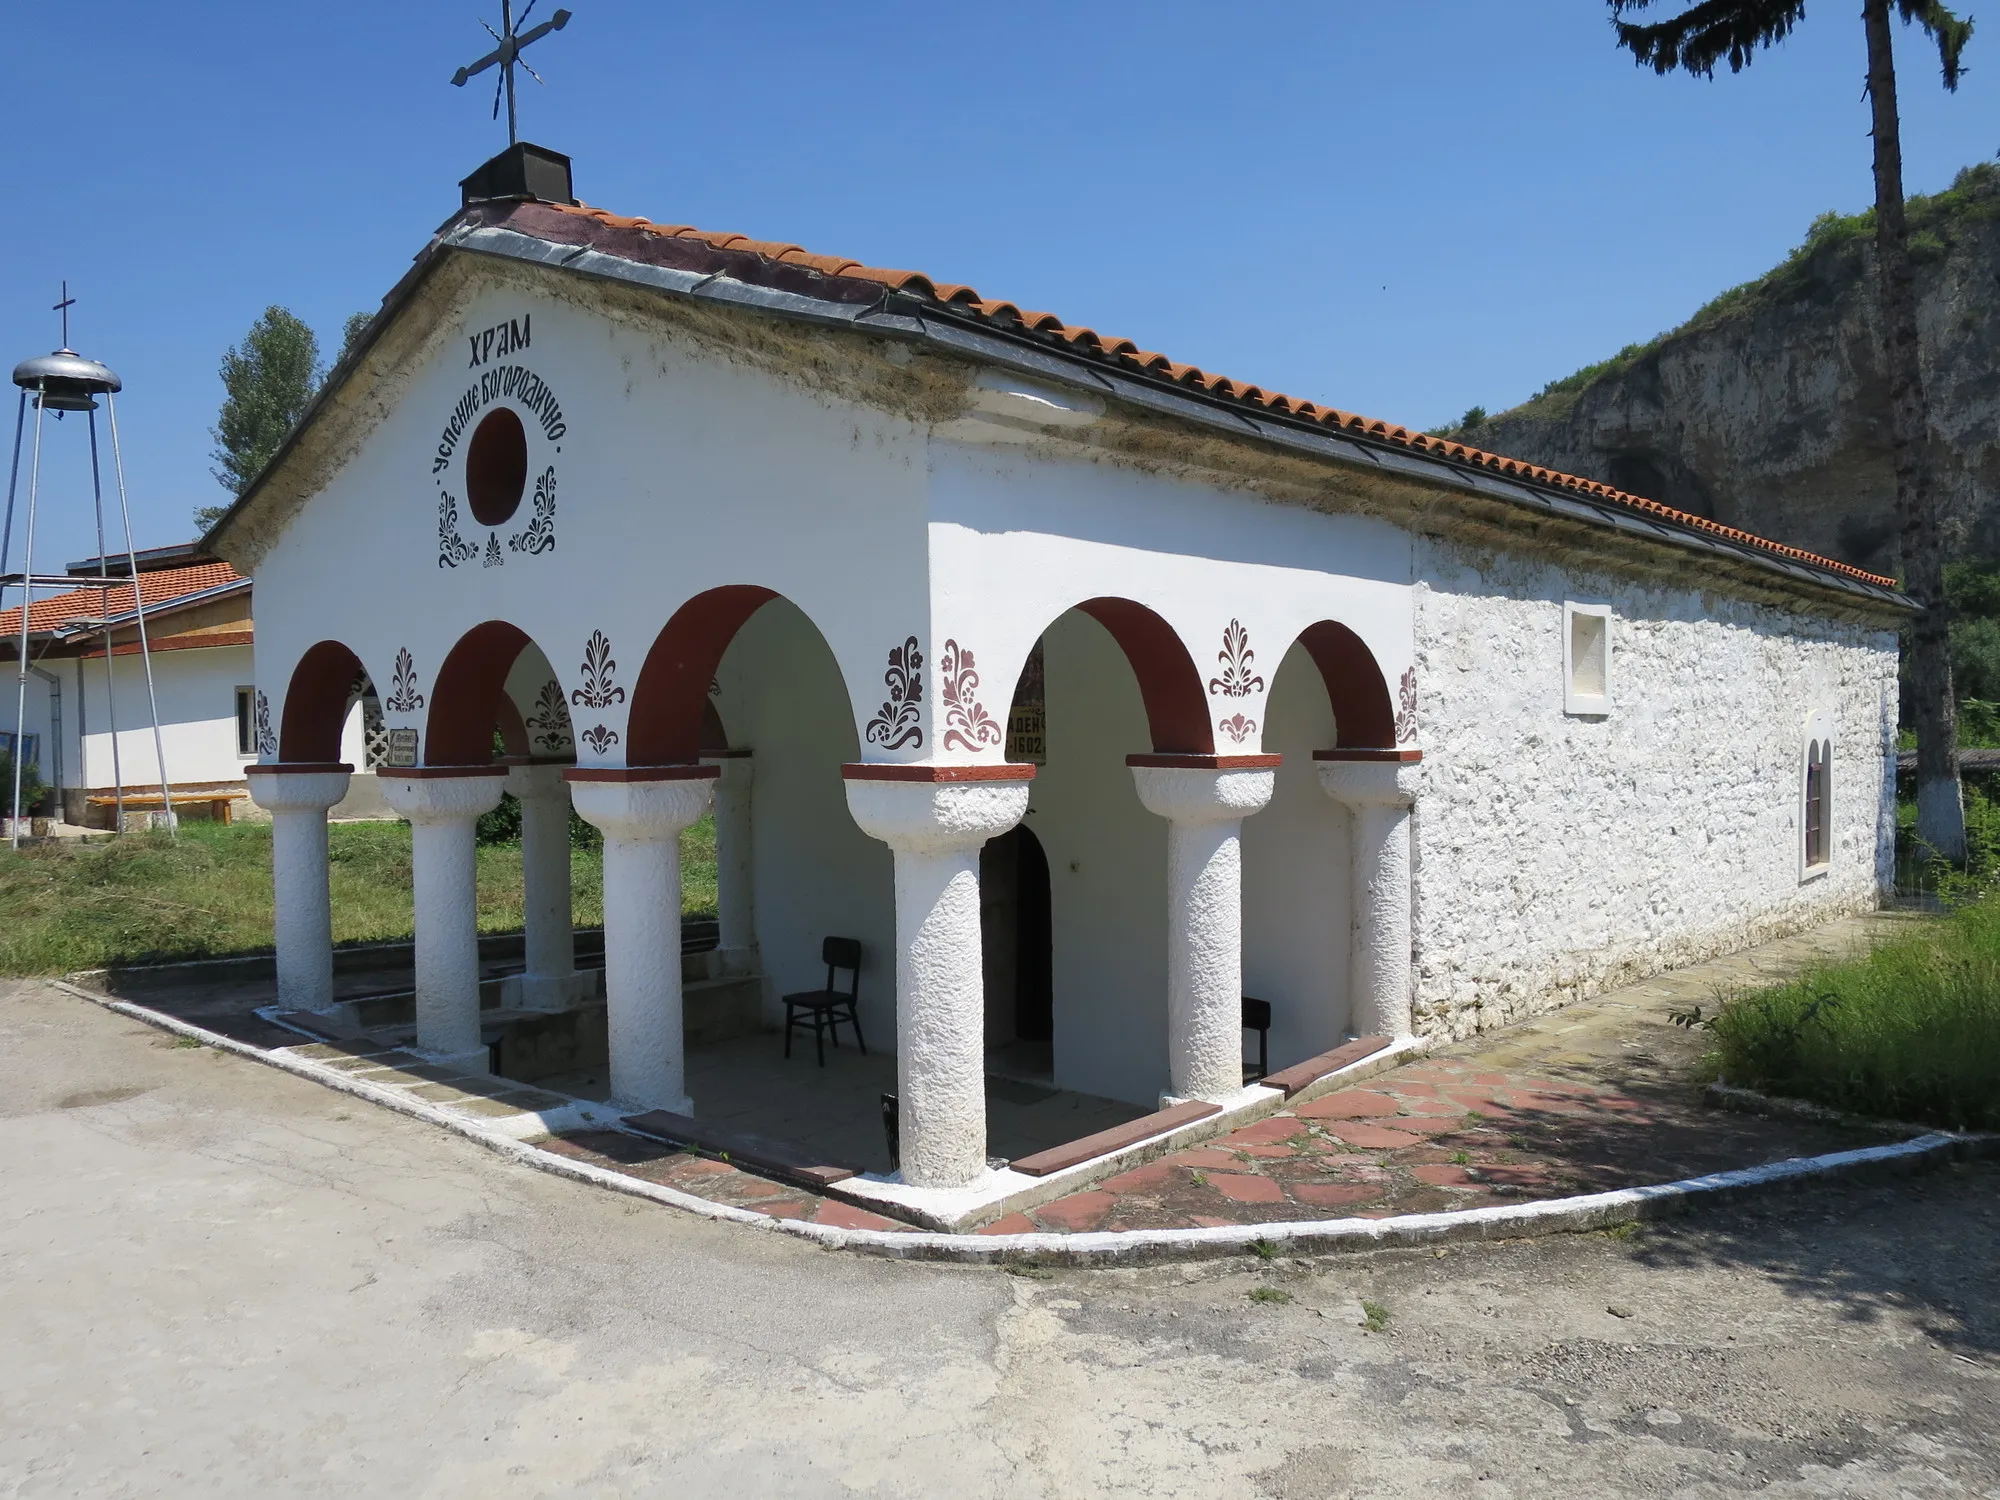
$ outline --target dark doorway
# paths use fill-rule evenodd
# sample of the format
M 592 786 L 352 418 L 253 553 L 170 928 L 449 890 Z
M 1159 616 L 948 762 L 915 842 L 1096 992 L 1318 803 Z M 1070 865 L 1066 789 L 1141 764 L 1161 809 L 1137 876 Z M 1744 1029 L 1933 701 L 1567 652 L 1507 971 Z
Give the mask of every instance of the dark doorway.
M 1019 826 L 987 844 L 981 854 L 982 924 L 987 1010 L 986 1038 L 989 1047 L 1004 1047 L 1015 1041 L 1049 1043 L 1053 1036 L 1052 919 L 1049 866 L 1041 843 L 1027 826 Z

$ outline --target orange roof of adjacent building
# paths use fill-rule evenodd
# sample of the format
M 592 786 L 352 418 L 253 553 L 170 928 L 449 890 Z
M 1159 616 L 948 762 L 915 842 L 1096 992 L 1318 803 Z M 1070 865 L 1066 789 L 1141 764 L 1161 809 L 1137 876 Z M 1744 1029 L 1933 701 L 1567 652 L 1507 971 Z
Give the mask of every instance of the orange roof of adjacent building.
M 115 618 L 132 613 L 135 607 L 131 581 L 115 578 L 107 590 L 94 584 L 33 601 L 27 625 L 32 635 L 57 629 L 76 621 Z M 215 562 L 139 573 L 139 597 L 147 609 L 243 579 L 227 562 Z M 18 605 L 0 612 L 0 645 L 18 641 L 21 625 L 21 610 Z
M 873 267 L 848 258 L 811 253 L 795 245 L 617 215 L 588 205 L 540 203 L 507 205 L 509 219 L 532 218 L 534 210 L 551 211 L 613 229 L 638 231 L 652 237 L 696 242 L 718 252 L 752 255 L 772 265 L 793 268 L 815 276 L 870 284 L 929 301 L 1006 329 L 1055 339 L 1077 353 L 1112 362 L 1209 394 L 1450 461 L 1573 492 L 1868 584 L 1895 589 L 1897 581 L 1589 480 L 1221 376 L 1141 348 L 1129 339 L 1110 337 L 1045 312 L 1022 309 L 1008 301 L 985 298 L 970 286 L 934 280 L 920 272 Z

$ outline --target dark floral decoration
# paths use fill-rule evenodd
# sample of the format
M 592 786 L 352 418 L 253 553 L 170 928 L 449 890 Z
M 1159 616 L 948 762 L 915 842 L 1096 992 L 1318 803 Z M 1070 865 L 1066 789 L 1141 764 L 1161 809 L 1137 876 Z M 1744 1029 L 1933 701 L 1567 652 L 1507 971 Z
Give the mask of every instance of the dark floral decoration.
M 1398 744 L 1412 743 L 1416 737 L 1417 688 L 1415 669 L 1413 665 L 1403 673 L 1399 685 L 1399 704 L 1395 720 L 1395 737 Z
M 1231 717 L 1218 722 L 1218 728 L 1226 734 L 1234 742 L 1240 745 L 1258 730 L 1257 721 L 1248 718 L 1239 712 Z
M 417 690 L 417 679 L 412 655 L 407 648 L 399 648 L 395 660 L 391 694 L 384 706 L 392 712 L 411 713 L 422 709 L 425 703 L 425 696 Z
M 542 753 L 553 754 L 572 749 L 573 726 L 559 683 L 552 678 L 541 689 L 532 713 L 524 721 Z
M 497 534 L 488 535 L 484 556 L 483 567 L 488 568 L 504 565 L 504 556 L 500 548 Z
M 921 724 L 922 669 L 923 659 L 916 636 L 910 636 L 902 646 L 894 648 L 888 653 L 885 681 L 889 696 L 876 715 L 866 724 L 865 735 L 868 742 L 892 750 L 911 746 L 922 748 L 925 736 Z
M 479 549 L 460 534 L 458 527 L 458 512 L 456 499 L 448 493 L 441 492 L 438 525 L 439 547 L 438 567 L 443 568 L 455 568 L 479 555 Z
M 581 734 L 581 740 L 595 754 L 604 755 L 610 747 L 619 743 L 620 737 L 617 732 L 601 724 L 588 727 Z
M 1232 618 L 1225 629 L 1223 636 L 1223 648 L 1217 659 L 1223 670 L 1220 676 L 1210 680 L 1208 685 L 1211 695 L 1219 694 L 1232 698 L 1242 698 L 1264 688 L 1264 678 L 1253 673 L 1256 653 L 1250 648 L 1247 631 L 1237 619 Z
M 600 629 L 592 633 L 586 645 L 582 667 L 583 686 L 570 694 L 571 704 L 600 709 L 625 701 L 626 691 L 613 682 L 616 665 L 608 638 Z
M 262 689 L 256 689 L 254 696 L 254 720 L 256 749 L 261 756 L 271 756 L 277 752 L 277 740 L 272 726 L 269 701 Z
M 944 748 L 959 748 L 975 754 L 981 746 L 997 745 L 1003 737 L 1002 727 L 975 698 L 979 680 L 972 652 L 947 639 L 940 663 L 944 684 L 947 726 L 943 739 Z
M 553 549 L 556 544 L 554 523 L 556 486 L 555 471 L 551 465 L 537 478 L 533 498 L 533 515 L 527 527 L 509 537 L 509 548 L 525 555 L 537 555 Z

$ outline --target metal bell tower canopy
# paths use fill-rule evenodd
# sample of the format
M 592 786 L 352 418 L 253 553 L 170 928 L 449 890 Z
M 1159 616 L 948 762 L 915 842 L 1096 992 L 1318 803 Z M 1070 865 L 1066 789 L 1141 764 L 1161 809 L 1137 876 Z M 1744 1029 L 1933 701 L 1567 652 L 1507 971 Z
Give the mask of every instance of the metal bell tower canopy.
M 77 589 L 78 578 L 64 574 L 37 575 L 34 571 L 34 548 L 38 513 L 40 466 L 47 413 L 85 412 L 88 427 L 94 511 L 98 544 L 99 621 L 105 628 L 105 671 L 119 832 L 124 829 L 123 781 L 116 713 L 115 653 L 110 625 L 134 622 L 147 689 L 165 824 L 171 835 L 175 822 L 159 718 L 143 601 L 123 474 L 114 400 L 123 383 L 110 368 L 68 349 L 67 309 L 71 302 L 65 285 L 62 303 L 64 347 L 48 355 L 26 360 L 14 367 L 13 380 L 20 390 L 4 525 L 0 530 L 0 600 L 11 586 L 21 589 L 22 617 L 17 647 L 16 734 L 12 787 L 0 789 L 12 818 L 10 844 L 19 848 L 23 810 L 21 803 L 31 608 L 36 588 Z M 103 493 L 95 416 L 100 395 L 105 405 L 132 593 L 130 610 L 113 612 L 112 593 L 125 583 L 113 580 L 106 563 Z M 26 412 L 31 401 L 36 409 L 26 502 L 21 571 L 9 572 Z

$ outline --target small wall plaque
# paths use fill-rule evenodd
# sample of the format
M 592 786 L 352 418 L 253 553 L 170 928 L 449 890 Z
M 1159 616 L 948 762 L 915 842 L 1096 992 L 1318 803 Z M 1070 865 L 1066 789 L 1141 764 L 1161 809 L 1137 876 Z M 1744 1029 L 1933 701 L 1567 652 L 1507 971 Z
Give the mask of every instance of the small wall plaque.
M 1009 714 L 1005 753 L 1008 762 L 1046 765 L 1046 724 L 1043 647 L 1039 639 L 1030 653 L 1016 688 Z
M 386 769 L 415 768 L 418 764 L 418 731 L 413 728 L 390 728 L 388 732 L 386 753 L 382 765 Z

